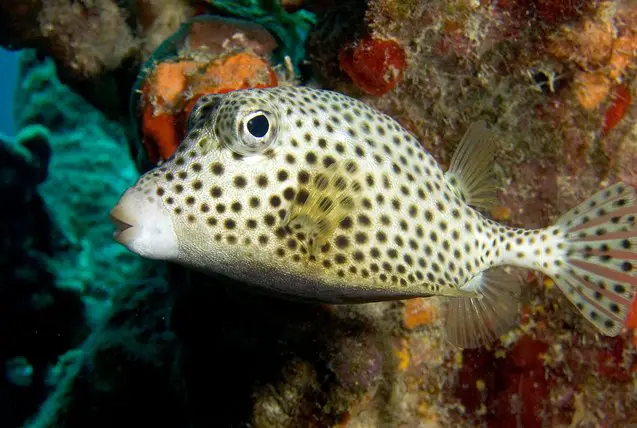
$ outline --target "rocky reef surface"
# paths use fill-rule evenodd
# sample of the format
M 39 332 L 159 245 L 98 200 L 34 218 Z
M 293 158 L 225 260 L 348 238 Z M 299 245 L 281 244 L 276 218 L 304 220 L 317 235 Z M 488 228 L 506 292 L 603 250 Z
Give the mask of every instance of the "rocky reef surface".
M 621 180 L 637 186 L 637 108 L 633 100 L 637 90 L 637 3 L 629 0 L 443 0 L 192 1 L 35 0 L 19 3 L 0 0 L 0 44 L 25 49 L 16 102 L 17 138 L 3 140 L 0 188 L 7 210 L 2 210 L 0 352 L 6 368 L 1 390 L 3 427 L 109 427 L 123 423 L 177 427 L 239 426 L 266 427 L 425 427 L 444 426 L 535 427 L 626 426 L 637 423 L 637 365 L 636 312 L 628 319 L 626 331 L 616 338 L 601 337 L 580 318 L 548 277 L 528 272 L 519 325 L 490 347 L 464 351 L 450 346 L 442 336 L 443 319 L 438 298 L 343 306 L 298 304 L 259 294 L 242 284 L 140 259 L 111 242 L 108 210 L 139 173 L 170 157 L 184 134 L 186 117 L 199 95 L 251 87 L 306 84 L 345 92 L 400 120 L 445 167 L 470 122 L 487 117 L 497 134 L 498 205 L 489 215 L 505 224 L 541 228 L 603 186 Z

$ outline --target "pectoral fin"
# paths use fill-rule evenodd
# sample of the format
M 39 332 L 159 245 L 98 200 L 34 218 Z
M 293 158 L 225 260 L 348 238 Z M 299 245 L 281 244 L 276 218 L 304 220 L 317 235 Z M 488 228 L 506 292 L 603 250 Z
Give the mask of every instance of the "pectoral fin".
M 357 177 L 359 168 L 353 161 L 336 162 L 322 171 L 316 173 L 306 185 L 301 186 L 293 203 L 285 222 L 286 227 L 297 236 L 310 255 L 315 254 L 317 250 L 328 241 L 339 224 L 359 206 L 360 195 L 362 187 Z

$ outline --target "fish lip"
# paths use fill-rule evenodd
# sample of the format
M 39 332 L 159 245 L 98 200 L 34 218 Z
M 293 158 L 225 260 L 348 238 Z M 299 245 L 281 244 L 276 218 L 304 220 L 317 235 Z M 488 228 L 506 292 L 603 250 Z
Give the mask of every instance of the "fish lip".
M 121 243 L 125 240 L 124 239 L 129 233 L 134 226 L 123 219 L 121 213 L 118 213 L 117 207 L 110 212 L 109 217 L 110 220 L 116 228 L 113 234 L 113 238 L 117 241 Z

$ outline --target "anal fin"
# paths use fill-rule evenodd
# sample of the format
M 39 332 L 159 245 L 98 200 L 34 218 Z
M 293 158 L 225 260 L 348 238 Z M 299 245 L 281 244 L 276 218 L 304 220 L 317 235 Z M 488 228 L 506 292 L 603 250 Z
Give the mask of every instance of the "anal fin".
M 446 297 L 451 297 L 472 298 L 476 298 L 481 299 L 481 294 L 477 291 L 473 289 L 463 289 L 459 288 L 443 287 L 439 286 L 431 293 L 434 295 Z
M 477 292 L 478 297 L 450 297 L 444 303 L 445 327 L 448 340 L 455 345 L 464 348 L 475 348 L 492 342 L 510 329 L 516 322 L 519 312 L 519 298 L 523 278 L 515 272 L 506 267 L 494 267 L 475 276 L 460 289 L 467 292 L 472 291 Z
M 362 188 L 361 182 L 357 179 L 359 169 L 355 162 L 351 161 L 335 162 L 322 171 L 316 173 L 307 184 L 302 186 L 299 190 L 286 219 L 283 224 L 299 239 L 310 255 L 315 254 L 318 249 L 327 242 L 340 222 L 358 207 Z
M 493 164 L 495 152 L 495 139 L 493 133 L 489 131 L 485 121 L 473 122 L 466 132 L 452 158 L 450 167 L 446 174 L 446 178 L 465 202 L 471 206 L 489 209 L 494 206 L 497 201 L 496 196 L 496 189 L 493 171 Z

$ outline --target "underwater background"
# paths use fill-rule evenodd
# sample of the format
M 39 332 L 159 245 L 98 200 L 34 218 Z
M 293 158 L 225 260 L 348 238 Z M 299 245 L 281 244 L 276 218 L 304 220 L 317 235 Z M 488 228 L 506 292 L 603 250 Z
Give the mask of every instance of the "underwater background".
M 620 335 L 607 338 L 594 330 L 547 276 L 526 270 L 518 323 L 491 345 L 465 350 L 452 346 L 444 336 L 443 300 L 436 297 L 353 305 L 304 304 L 260 293 L 237 281 L 139 257 L 114 241 L 109 212 L 138 177 L 171 157 L 187 134 L 188 116 L 200 96 L 243 89 L 301 85 L 334 90 L 358 99 L 399 121 L 446 170 L 467 127 L 477 119 L 488 119 L 496 136 L 497 204 L 484 214 L 511 227 L 544 227 L 600 189 L 619 181 L 637 187 L 637 3 L 631 0 L 159 0 L 23 1 L 0 1 L 0 68 L 0 309 L 0 428 L 110 427 L 126 423 L 156 427 L 622 427 L 637 426 L 637 312 L 635 302 Z
M 3 78 L 0 87 L 0 132 L 9 135 L 13 135 L 15 131 L 15 127 L 13 119 L 13 99 L 16 88 L 18 64 L 16 54 L 0 48 L 0 67 L 3 71 Z

